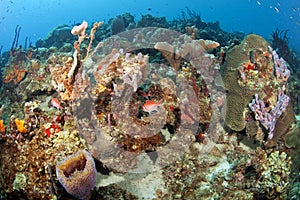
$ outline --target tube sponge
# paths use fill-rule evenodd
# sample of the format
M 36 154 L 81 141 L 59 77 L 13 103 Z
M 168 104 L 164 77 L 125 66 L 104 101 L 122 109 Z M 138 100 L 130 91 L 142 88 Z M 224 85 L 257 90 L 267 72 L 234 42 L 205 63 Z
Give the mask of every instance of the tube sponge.
M 93 158 L 90 153 L 85 150 L 80 150 L 75 154 L 73 154 L 61 161 L 56 164 L 56 175 L 59 181 L 69 194 L 73 195 L 75 197 L 81 199 L 89 199 L 91 190 L 95 187 L 97 171 L 96 172 L 95 164 Z

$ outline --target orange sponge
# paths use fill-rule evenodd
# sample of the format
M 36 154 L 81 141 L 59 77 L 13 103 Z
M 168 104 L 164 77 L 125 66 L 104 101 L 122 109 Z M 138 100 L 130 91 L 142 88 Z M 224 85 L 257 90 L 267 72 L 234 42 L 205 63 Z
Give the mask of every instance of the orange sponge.
M 3 120 L 0 120 L 0 133 L 4 133 L 5 132 L 5 128 Z
M 22 133 L 26 133 L 27 131 L 25 127 L 25 124 L 24 120 L 16 119 L 15 120 L 15 121 L 18 131 Z
M 94 160 L 90 153 L 85 150 L 81 150 L 74 154 L 61 161 L 56 164 L 56 175 L 59 181 L 69 194 L 80 199 L 89 199 L 91 190 L 95 187 L 96 183 L 96 178 L 97 172 L 95 166 Z

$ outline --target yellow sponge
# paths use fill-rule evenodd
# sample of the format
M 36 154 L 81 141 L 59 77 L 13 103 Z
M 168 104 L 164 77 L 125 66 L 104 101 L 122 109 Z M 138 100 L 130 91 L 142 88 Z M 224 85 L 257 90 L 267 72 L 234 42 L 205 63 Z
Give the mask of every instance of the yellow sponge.
M 94 160 L 90 153 L 85 150 L 81 150 L 76 153 L 57 163 L 56 168 L 56 175 L 59 181 L 69 194 L 80 199 L 89 199 L 92 190 L 95 186 L 96 182 L 96 176 L 97 172 L 95 166 Z

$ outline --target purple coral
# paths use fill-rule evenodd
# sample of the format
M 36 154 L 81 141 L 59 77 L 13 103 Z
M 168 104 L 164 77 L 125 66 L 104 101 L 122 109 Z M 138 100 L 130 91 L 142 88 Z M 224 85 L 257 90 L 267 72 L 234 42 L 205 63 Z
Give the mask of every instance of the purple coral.
M 269 50 L 272 51 L 273 58 L 275 67 L 275 71 L 277 80 L 279 83 L 286 82 L 290 75 L 290 70 L 288 69 L 286 61 L 281 57 L 280 59 L 279 57 L 275 50 L 274 50 L 270 47 L 269 46 Z
M 279 91 L 278 97 L 278 101 L 275 107 L 274 106 L 270 112 L 268 112 L 263 101 L 258 98 L 258 94 L 255 94 L 255 97 L 249 105 L 250 109 L 255 113 L 255 119 L 260 121 L 263 126 L 268 130 L 269 128 L 269 133 L 268 138 L 271 139 L 273 138 L 273 134 L 277 120 L 284 111 L 285 111 L 290 99 L 287 95 L 284 94 L 285 87 L 283 87 L 283 89 Z
M 95 187 L 96 183 L 96 177 L 97 173 L 94 162 L 93 158 L 90 153 L 85 150 L 81 150 L 74 154 L 68 157 L 62 161 L 57 163 L 56 168 L 56 175 L 59 181 L 68 193 L 80 199 L 89 199 L 90 195 L 90 191 Z

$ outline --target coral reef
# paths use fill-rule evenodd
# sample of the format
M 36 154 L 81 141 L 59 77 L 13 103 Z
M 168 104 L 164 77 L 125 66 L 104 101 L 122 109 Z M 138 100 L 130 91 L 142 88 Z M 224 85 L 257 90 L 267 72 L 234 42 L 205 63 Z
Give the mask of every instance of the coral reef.
M 79 138 L 76 132 L 71 133 L 68 131 L 62 131 L 49 138 L 45 136 L 42 132 L 38 132 L 29 142 L 28 138 L 22 145 L 21 143 L 17 144 L 14 140 L 8 138 L 6 143 L 2 144 L 1 155 L 1 163 L 2 163 L 0 171 L 1 175 L 1 196 L 5 198 L 16 197 L 14 198 L 26 197 L 30 199 L 49 199 L 61 196 L 62 192 L 58 190 L 56 185 L 52 178 L 54 169 L 55 164 L 66 156 L 76 152 L 80 149 L 85 148 L 84 142 Z M 26 184 L 24 185 L 21 180 L 25 175 L 26 179 Z M 17 173 L 22 174 L 17 177 Z
M 21 28 L 17 27 L 12 50 L 1 59 L 0 64 L 6 66 L 2 73 L 3 84 L 0 88 L 2 93 L 0 113 L 0 199 L 7 199 L 171 199 L 293 199 L 298 195 L 300 157 L 299 129 L 294 115 L 293 108 L 297 91 L 297 77 L 280 53 L 273 50 L 263 38 L 250 34 L 240 43 L 244 35 L 240 33 L 227 33 L 221 29 L 218 22 L 204 23 L 198 14 L 188 9 L 181 18 L 168 21 L 164 17 L 144 15 L 137 23 L 129 12 L 118 16 L 105 23 L 96 21 L 91 28 L 86 21 L 72 27 L 64 25 L 55 28 L 46 39 L 39 41 L 36 47 L 23 48 L 14 46 Z
M 91 146 L 90 150 L 95 158 L 99 159 L 109 169 L 123 172 L 136 167 L 138 160 L 136 154 L 154 152 L 158 154 L 157 165 L 165 165 L 179 156 L 182 152 L 169 150 L 176 147 L 184 149 L 185 143 L 190 143 L 197 139 L 205 132 L 212 117 L 220 116 L 219 109 L 222 105 L 222 96 L 216 88 L 213 77 L 217 75 L 219 67 L 213 55 L 205 53 L 205 48 L 216 47 L 217 43 L 189 39 L 186 35 L 172 38 L 168 37 L 170 43 L 163 43 L 175 49 L 177 43 L 183 42 L 179 49 L 179 61 L 174 64 L 170 62 L 171 66 L 158 65 L 149 61 L 149 56 L 144 55 L 140 52 L 127 49 L 130 40 L 121 34 L 102 43 L 103 47 L 91 55 L 84 64 L 83 74 L 89 75 L 81 79 L 90 80 L 89 86 L 80 86 L 88 89 L 84 95 L 79 95 L 75 102 L 74 112 L 78 119 L 81 130 L 83 136 Z M 169 34 L 179 34 L 175 33 L 170 33 L 165 29 L 150 29 L 137 29 L 141 31 L 127 32 L 125 36 L 132 34 L 131 38 L 137 38 L 132 40 L 132 45 L 137 48 L 141 47 L 145 48 L 144 43 L 154 47 Z M 110 52 L 110 47 L 116 37 L 120 50 L 114 49 Z M 215 99 L 209 100 L 209 93 L 219 100 L 219 105 L 215 104 Z M 148 111 L 149 102 L 155 107 L 152 113 Z M 217 140 L 217 133 L 212 133 L 208 136 Z M 101 130 L 90 131 L 94 126 L 100 126 Z M 108 155 L 117 156 L 113 161 Z M 212 105 L 217 108 L 213 115 Z M 184 61 L 190 59 L 191 64 Z M 122 47 L 120 41 L 124 42 Z

